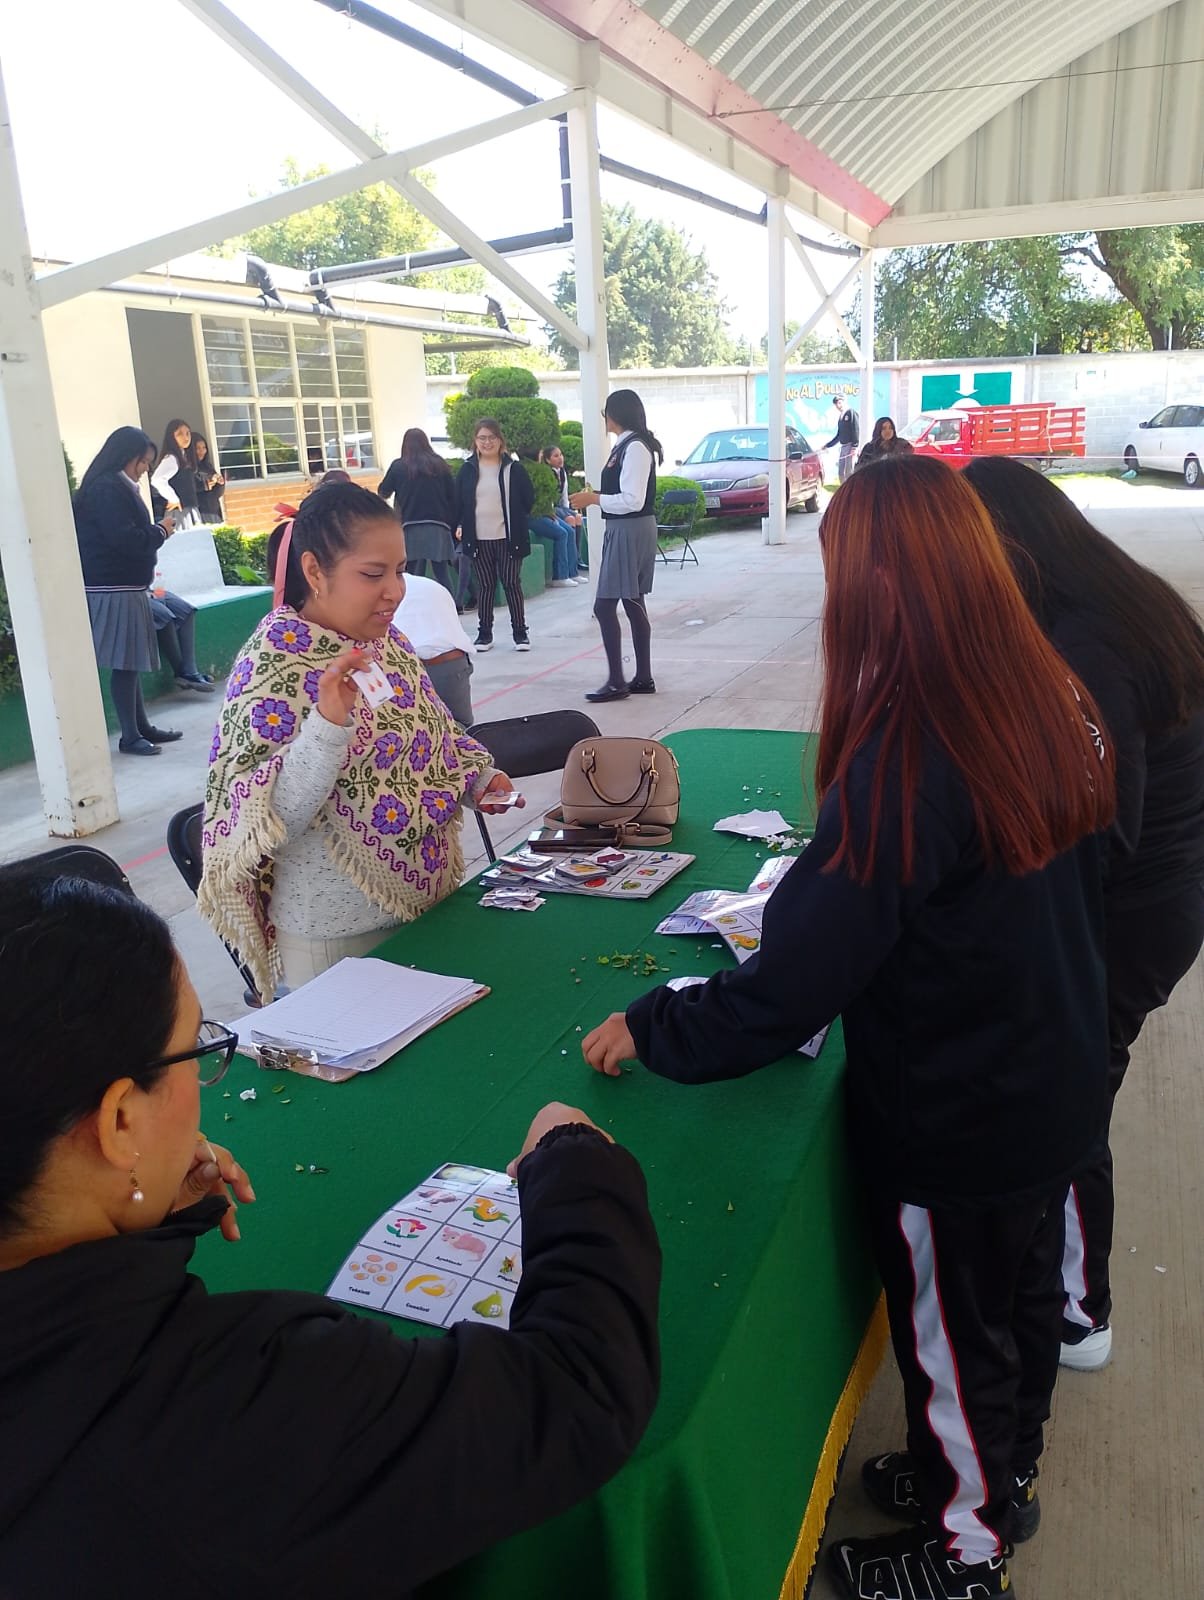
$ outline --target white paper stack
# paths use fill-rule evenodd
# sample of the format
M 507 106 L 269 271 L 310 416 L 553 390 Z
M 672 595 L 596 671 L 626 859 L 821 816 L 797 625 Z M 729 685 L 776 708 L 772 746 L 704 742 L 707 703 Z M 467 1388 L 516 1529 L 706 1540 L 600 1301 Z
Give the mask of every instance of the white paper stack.
M 295 991 L 232 1024 L 242 1047 L 263 1047 L 308 1057 L 328 1068 L 344 1072 L 365 1072 L 373 1069 L 487 990 L 471 979 L 434 974 L 370 957 L 346 958 Z

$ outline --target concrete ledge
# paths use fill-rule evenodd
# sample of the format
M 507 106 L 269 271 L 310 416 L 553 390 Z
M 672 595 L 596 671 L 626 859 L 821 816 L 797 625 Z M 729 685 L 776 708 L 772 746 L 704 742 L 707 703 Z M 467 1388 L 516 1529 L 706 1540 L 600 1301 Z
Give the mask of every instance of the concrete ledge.
M 209 698 L 216 709 L 221 702 L 221 686 L 240 649 L 271 606 L 272 594 L 270 588 L 224 588 L 206 595 L 195 593 L 187 598 L 199 608 L 196 623 L 197 662 L 201 670 L 213 676 L 218 687 Z M 34 758 L 23 694 L 18 690 L 0 696 L 0 770 L 28 762 Z M 157 674 L 143 675 L 143 693 L 148 703 L 185 694 L 176 689 L 171 671 L 164 664 Z M 108 692 L 108 671 L 101 674 L 106 723 L 112 732 L 119 726 Z M 189 691 L 188 700 L 201 698 Z

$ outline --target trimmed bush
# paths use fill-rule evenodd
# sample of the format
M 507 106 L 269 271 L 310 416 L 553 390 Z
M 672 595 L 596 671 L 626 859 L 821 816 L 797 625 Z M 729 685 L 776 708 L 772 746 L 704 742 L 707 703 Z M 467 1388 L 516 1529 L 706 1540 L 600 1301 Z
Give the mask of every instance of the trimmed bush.
M 466 393 L 473 398 L 535 398 L 539 392 L 538 380 L 533 372 L 524 367 L 482 367 L 469 377 Z
M 524 460 L 522 464 L 531 479 L 534 491 L 532 517 L 547 517 L 552 515 L 556 500 L 557 480 L 555 472 L 547 464 L 532 460 Z
M 469 451 L 473 449 L 473 436 L 479 417 L 494 417 L 501 427 L 508 450 L 521 456 L 537 456 L 539 451 L 560 442 L 558 411 L 553 402 L 538 398 L 481 398 L 466 394 L 458 399 L 447 413 L 449 439 L 459 448 Z M 510 369 L 481 369 L 492 374 Z
M 566 467 L 570 475 L 584 472 L 584 449 L 582 431 L 582 424 L 562 421 L 560 427 L 560 446 L 564 455 Z
M 703 492 L 694 481 L 671 475 L 658 475 L 655 512 L 658 523 L 665 521 L 664 495 L 671 491 L 690 490 L 695 494 L 697 501 L 697 514 L 700 519 L 705 512 L 705 501 Z M 670 508 L 672 515 L 671 520 L 685 520 L 682 514 L 687 508 L 683 506 Z
M 258 586 L 266 583 L 266 554 L 267 534 L 245 536 L 237 526 L 225 524 L 211 528 L 224 583 L 231 586 Z

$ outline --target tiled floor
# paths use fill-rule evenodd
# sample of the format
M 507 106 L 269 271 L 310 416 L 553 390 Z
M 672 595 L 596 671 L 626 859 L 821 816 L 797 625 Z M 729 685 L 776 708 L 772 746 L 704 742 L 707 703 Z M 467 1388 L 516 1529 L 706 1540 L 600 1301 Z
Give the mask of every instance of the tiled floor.
M 1196 1600 L 1204 1593 L 1204 1542 L 1199 1501 L 1204 1474 L 1204 1093 L 1204 988 L 1199 964 L 1165 1010 L 1152 1018 L 1135 1052 L 1114 1130 L 1120 1201 L 1115 1272 L 1117 1295 L 1115 1360 L 1103 1374 L 1065 1376 L 1059 1385 L 1042 1480 L 1043 1527 L 1015 1560 L 1016 1589 L 1025 1599 Z M 754 530 L 734 531 L 702 540 L 699 568 L 659 570 L 651 603 L 658 695 L 594 709 L 604 732 L 654 734 L 692 725 L 804 729 L 815 723 L 823 582 L 814 517 L 793 515 L 786 546 L 765 548 Z M 221 946 L 201 924 L 163 845 L 167 818 L 201 795 L 214 703 L 187 698 L 162 715 L 187 735 L 153 762 L 117 758 L 123 821 L 93 841 L 125 863 L 137 890 L 169 919 L 210 1014 L 232 1015 L 242 986 Z M 474 699 L 479 719 L 578 705 L 604 675 L 588 589 L 549 593 L 530 605 L 532 653 L 517 656 L 503 644 L 475 662 Z M 1081 479 L 1070 487 L 1106 531 L 1199 603 L 1204 603 L 1204 495 Z M 0 861 L 45 847 L 33 769 L 0 773 Z M 898 1387 L 888 1366 L 863 1410 L 849 1453 L 850 1464 L 903 1440 Z M 830 1524 L 840 1533 L 877 1527 L 850 1469 L 841 1487 Z M 498 842 L 520 837 L 558 793 L 555 777 L 523 781 L 530 809 L 494 831 Z M 816 1600 L 835 1593 L 822 1572 L 812 1590 Z

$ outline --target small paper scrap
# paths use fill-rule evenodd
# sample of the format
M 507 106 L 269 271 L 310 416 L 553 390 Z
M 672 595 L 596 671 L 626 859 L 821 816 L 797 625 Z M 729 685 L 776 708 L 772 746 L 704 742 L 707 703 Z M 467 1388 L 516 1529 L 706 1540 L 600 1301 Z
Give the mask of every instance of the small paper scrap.
M 255 1088 L 249 1088 L 240 1092 L 239 1098 L 243 1101 L 254 1101 L 257 1097 L 257 1092 Z
M 1164 1275 L 1166 1274 L 1168 1270 L 1166 1266 L 1156 1265 L 1154 1269 L 1156 1273 Z
M 769 839 L 791 832 L 791 826 L 782 815 L 780 810 L 755 810 L 723 818 L 715 823 L 713 831 L 730 832 L 750 839 Z

